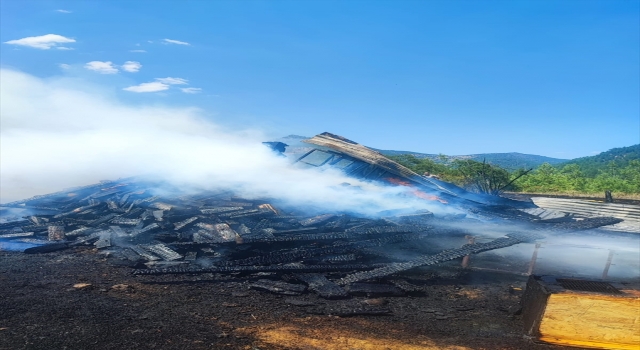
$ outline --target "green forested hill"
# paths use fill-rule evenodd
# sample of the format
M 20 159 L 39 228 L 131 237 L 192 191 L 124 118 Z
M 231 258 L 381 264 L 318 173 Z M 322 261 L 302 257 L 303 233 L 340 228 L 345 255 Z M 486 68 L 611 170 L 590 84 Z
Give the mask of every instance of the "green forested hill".
M 382 150 L 376 150 L 386 156 L 396 156 L 411 155 L 419 159 L 429 159 L 438 162 L 443 162 L 448 163 L 455 160 L 463 160 L 468 159 L 480 162 L 486 161 L 488 163 L 509 170 L 536 168 L 542 164 L 547 163 L 554 165 L 563 163 L 567 161 L 566 159 L 560 159 L 537 155 L 525 154 L 515 152 L 505 153 L 491 153 L 464 155 L 445 156 L 444 158 L 440 155 L 432 154 L 428 154 L 406 151 Z
M 587 177 L 594 177 L 607 168 L 613 166 L 620 168 L 624 168 L 628 166 L 630 161 L 640 159 L 640 144 L 631 146 L 616 148 L 606 151 L 594 156 L 577 158 L 561 164 L 559 166 L 565 166 L 571 164 L 577 164 L 582 172 Z
M 488 163 L 511 171 L 524 168 L 524 169 L 535 168 L 542 164 L 547 163 L 554 165 L 565 162 L 567 160 L 537 155 L 525 154 L 512 152 L 510 153 L 497 153 L 479 154 L 471 155 L 470 159 L 480 162 L 486 161 Z
M 595 156 L 581 158 L 564 163 L 553 165 L 547 162 L 539 166 L 534 170 L 516 181 L 510 186 L 509 190 L 537 193 L 582 193 L 586 194 L 601 193 L 608 190 L 618 194 L 640 194 L 640 145 L 635 146 L 613 149 Z M 522 173 L 515 171 L 509 165 L 497 166 L 488 155 L 482 155 L 489 165 L 485 166 L 475 158 L 453 159 L 453 157 L 442 157 L 436 161 L 429 158 L 419 158 L 411 154 L 388 156 L 420 174 L 427 172 L 440 176 L 443 180 L 455 183 L 473 190 L 478 184 L 478 180 L 471 175 L 483 174 L 489 171 L 499 174 L 505 183 Z M 501 154 L 499 160 L 505 160 Z M 484 179 L 481 175 L 480 180 Z

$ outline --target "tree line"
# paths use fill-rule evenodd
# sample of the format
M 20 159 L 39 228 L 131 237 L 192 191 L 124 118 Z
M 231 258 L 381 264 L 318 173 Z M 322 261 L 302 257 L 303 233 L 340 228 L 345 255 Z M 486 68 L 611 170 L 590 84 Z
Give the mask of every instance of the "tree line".
M 537 193 L 558 193 L 569 192 L 590 194 L 608 191 L 626 194 L 640 194 L 640 159 L 627 160 L 623 163 L 612 161 L 602 164 L 596 169 L 589 163 L 588 173 L 577 163 L 560 164 L 555 166 L 545 163 L 534 169 L 521 169 L 510 171 L 494 165 L 469 159 L 459 159 L 451 160 L 446 156 L 440 155 L 438 161 L 425 158 L 418 158 L 412 155 L 389 156 L 389 157 L 419 174 L 435 175 L 441 179 L 475 192 L 497 194 L 503 191 L 511 191 Z

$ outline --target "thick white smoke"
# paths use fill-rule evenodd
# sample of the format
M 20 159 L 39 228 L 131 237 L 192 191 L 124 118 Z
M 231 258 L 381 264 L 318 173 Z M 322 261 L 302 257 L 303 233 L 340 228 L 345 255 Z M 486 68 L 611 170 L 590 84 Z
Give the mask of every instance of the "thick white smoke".
M 399 208 L 430 209 L 430 203 L 417 199 L 401 199 L 395 195 L 406 190 L 399 187 L 379 186 L 349 178 L 336 171 L 301 170 L 290 166 L 287 160 L 274 154 L 260 142 L 266 139 L 257 131 L 229 131 L 203 118 L 198 109 L 127 105 L 113 96 L 99 92 L 99 88 L 78 80 L 42 79 L 10 69 L 1 69 L 0 76 L 1 148 L 0 199 L 2 203 L 107 179 L 141 175 L 153 175 L 185 189 L 231 189 L 244 196 L 280 198 L 293 205 L 307 206 L 334 211 L 348 211 L 371 215 L 379 211 Z M 338 186 L 345 181 L 364 190 Z

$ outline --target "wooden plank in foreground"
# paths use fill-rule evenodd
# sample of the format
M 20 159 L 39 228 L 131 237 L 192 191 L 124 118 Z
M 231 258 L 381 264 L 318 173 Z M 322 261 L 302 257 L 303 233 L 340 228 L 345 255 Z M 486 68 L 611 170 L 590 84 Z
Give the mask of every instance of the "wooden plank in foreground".
M 640 346 L 640 291 L 623 284 L 546 276 L 531 276 L 527 284 L 527 288 L 523 298 L 523 318 L 525 326 L 525 332 L 543 342 L 567 346 L 604 349 L 629 349 L 637 350 Z

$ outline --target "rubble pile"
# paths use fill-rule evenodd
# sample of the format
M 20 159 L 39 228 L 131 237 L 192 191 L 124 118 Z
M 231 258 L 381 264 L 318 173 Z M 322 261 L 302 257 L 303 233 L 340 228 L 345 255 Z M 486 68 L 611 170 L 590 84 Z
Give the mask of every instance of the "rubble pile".
M 530 222 L 530 229 L 510 234 L 487 243 L 468 244 L 458 248 L 433 253 L 420 244 L 425 238 L 464 237 L 468 232 L 442 225 L 453 220 L 464 220 L 465 215 L 438 217 L 427 211 L 411 214 L 374 219 L 336 213 L 309 216 L 294 209 L 285 210 L 264 199 L 244 199 L 227 192 L 206 192 L 190 195 L 159 194 L 159 185 L 133 179 L 100 183 L 3 205 L 33 212 L 24 219 L 0 224 L 0 239 L 33 244 L 25 253 L 42 253 L 74 247 L 88 247 L 106 252 L 120 265 L 131 267 L 135 275 L 186 274 L 206 273 L 221 274 L 253 274 L 276 273 L 277 279 L 260 279 L 251 283 L 251 288 L 286 295 L 299 295 L 309 290 L 326 299 L 346 298 L 350 295 L 403 295 L 413 289 L 410 285 L 390 286 L 383 278 L 420 266 L 432 265 L 485 251 L 506 247 L 537 238 L 536 226 Z M 543 229 L 572 230 L 609 224 L 615 219 L 595 218 L 576 222 L 564 222 L 542 225 Z M 501 208 L 499 217 L 502 221 L 510 212 Z M 527 215 L 520 212 L 512 220 L 522 221 Z M 479 207 L 486 217 L 491 210 Z M 287 281 L 278 280 L 284 273 L 289 277 Z M 385 282 L 381 284 L 365 283 L 368 281 Z
M 618 223 L 620 219 L 596 217 L 578 221 L 567 215 L 539 209 L 532 203 L 469 192 L 452 184 L 421 176 L 366 147 L 334 134 L 324 133 L 304 141 L 311 146 L 303 155 L 295 155 L 294 167 L 303 168 L 335 168 L 352 177 L 395 186 L 409 186 L 414 197 L 429 201 L 433 207 L 449 207 L 441 212 L 456 213 L 437 216 L 425 210 L 402 215 L 392 212 L 382 213 L 376 218 L 368 218 L 346 213 L 309 213 L 300 208 L 292 208 L 274 199 L 241 198 L 228 191 L 207 191 L 187 194 L 164 183 L 155 183 L 135 178 L 108 181 L 2 205 L 20 212 L 19 217 L 0 224 L 0 248 L 3 241 L 25 246 L 24 253 L 44 253 L 72 248 L 76 251 L 85 247 L 103 252 L 114 265 L 132 268 L 132 273 L 143 278 L 168 278 L 172 275 L 206 274 L 228 278 L 251 276 L 249 288 L 289 296 L 297 296 L 310 291 L 325 299 L 344 299 L 353 296 L 381 297 L 409 295 L 422 292 L 419 287 L 397 277 L 397 273 L 462 258 L 467 259 L 470 255 L 536 240 L 549 231 L 568 232 Z M 376 304 L 362 305 L 345 302 L 317 311 L 336 315 L 387 314 L 389 310 Z M 464 237 L 475 234 L 461 227 L 473 227 L 476 233 L 498 228 L 507 235 L 480 243 Z M 438 248 L 433 242 L 452 240 L 458 241 L 453 249 Z M 267 144 L 281 155 L 286 149 L 285 143 Z M 302 305 L 305 300 L 291 299 L 293 304 Z

